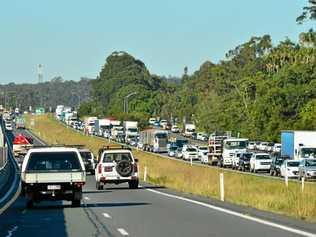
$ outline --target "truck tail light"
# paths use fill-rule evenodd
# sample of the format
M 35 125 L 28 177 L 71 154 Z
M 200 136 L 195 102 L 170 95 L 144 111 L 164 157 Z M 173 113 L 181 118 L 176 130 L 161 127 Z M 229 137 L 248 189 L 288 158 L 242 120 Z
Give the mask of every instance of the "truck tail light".
M 75 182 L 74 185 L 75 186 L 79 188 L 83 187 L 85 184 L 85 182 Z
M 101 174 L 102 172 L 102 164 L 99 164 L 98 169 L 98 173 Z
M 105 166 L 104 171 L 107 172 L 112 172 L 113 170 L 113 166 Z

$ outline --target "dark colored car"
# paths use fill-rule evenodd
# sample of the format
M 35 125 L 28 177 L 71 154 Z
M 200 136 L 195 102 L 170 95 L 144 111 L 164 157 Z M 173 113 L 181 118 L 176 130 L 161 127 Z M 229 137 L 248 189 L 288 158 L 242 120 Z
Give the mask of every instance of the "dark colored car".
M 287 156 L 280 156 L 282 155 L 278 152 L 276 153 L 272 153 L 271 158 L 272 156 L 272 161 L 270 171 L 270 175 L 273 176 L 280 176 L 280 168 L 284 160 L 289 159 L 289 157 Z
M 81 156 L 84 163 L 85 168 L 86 172 L 90 172 L 88 173 L 93 174 L 95 173 L 95 162 L 93 153 L 90 150 L 86 149 L 80 149 L 79 151 Z
M 241 171 L 250 171 L 250 160 L 252 155 L 253 154 L 249 152 L 247 153 L 242 153 L 240 156 L 239 160 L 239 164 L 238 169 Z

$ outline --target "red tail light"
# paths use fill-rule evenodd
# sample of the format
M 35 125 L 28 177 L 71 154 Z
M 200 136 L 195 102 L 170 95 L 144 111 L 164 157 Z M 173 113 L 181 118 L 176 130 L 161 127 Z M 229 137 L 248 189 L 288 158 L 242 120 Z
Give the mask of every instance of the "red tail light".
M 104 169 L 105 172 L 112 172 L 113 171 L 113 167 L 111 166 L 106 166 Z
M 98 173 L 101 174 L 102 172 L 102 164 L 99 164 L 98 169 Z
M 75 182 L 74 185 L 75 186 L 79 188 L 83 187 L 85 184 L 85 182 Z
M 138 171 L 138 167 L 136 163 L 134 165 L 134 172 L 137 173 Z
M 13 144 L 20 145 L 27 145 L 31 143 L 27 140 L 27 139 L 26 137 L 21 134 L 17 135 L 14 139 Z

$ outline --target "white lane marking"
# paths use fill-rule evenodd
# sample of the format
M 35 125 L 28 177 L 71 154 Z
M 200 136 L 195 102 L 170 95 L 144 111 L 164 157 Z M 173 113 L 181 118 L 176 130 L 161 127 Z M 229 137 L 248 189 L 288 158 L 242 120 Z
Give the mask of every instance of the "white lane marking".
M 24 131 L 26 132 L 37 141 L 42 145 L 48 145 L 46 144 L 33 135 L 30 131 L 26 130 Z
M 233 211 L 223 208 L 208 204 L 190 199 L 170 194 L 165 193 L 155 190 L 148 188 L 146 188 L 146 190 L 154 193 L 162 195 L 167 197 L 176 199 L 191 203 L 205 207 L 218 211 L 245 219 L 259 223 L 265 225 L 273 227 L 293 233 L 304 236 L 309 237 L 316 237 L 316 234 L 297 229 L 283 225 L 264 220 L 254 217 L 249 216 Z
M 90 198 L 88 197 L 84 197 L 85 200 L 90 200 Z
M 5 236 L 7 237 L 11 237 L 14 232 L 18 229 L 18 226 L 14 226 L 11 230 L 9 230 L 7 235 Z
M 112 219 L 112 217 L 107 213 L 103 213 L 103 215 L 105 218 Z
M 124 236 L 128 236 L 129 235 L 128 232 L 127 232 L 122 228 L 118 228 L 119 229 L 117 229 L 119 233 L 120 231 L 120 234 Z

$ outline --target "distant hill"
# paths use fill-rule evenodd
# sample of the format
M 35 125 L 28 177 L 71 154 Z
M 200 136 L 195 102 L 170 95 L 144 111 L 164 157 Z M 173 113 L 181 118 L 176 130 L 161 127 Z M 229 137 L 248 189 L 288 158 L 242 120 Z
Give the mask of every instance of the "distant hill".
M 53 108 L 60 104 L 68 105 L 74 107 L 78 107 L 80 103 L 88 101 L 90 97 L 91 93 L 91 85 L 93 80 L 85 78 L 83 78 L 79 81 L 65 81 L 60 77 L 55 77 L 50 81 L 38 84 L 18 84 L 12 83 L 5 85 L 0 85 L 0 104 L 5 105 L 12 108 L 17 107 L 21 108 L 21 110 L 27 110 L 30 106 L 34 107 L 41 106 L 45 107 L 47 110 L 50 106 Z

